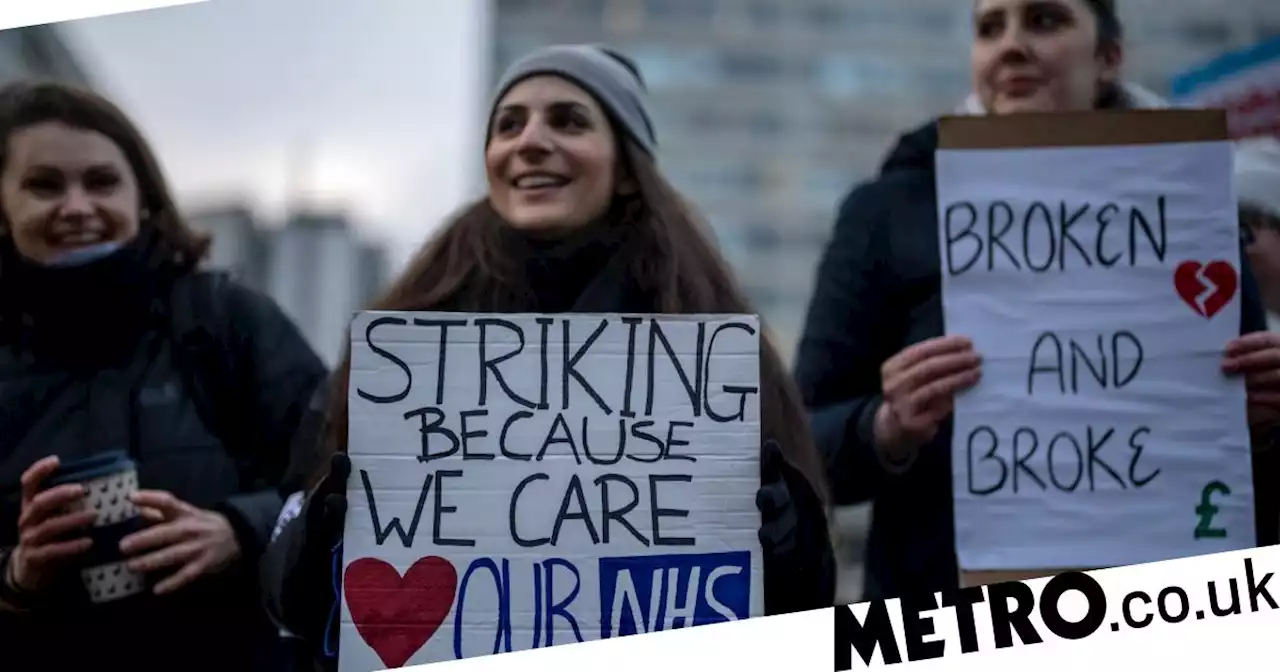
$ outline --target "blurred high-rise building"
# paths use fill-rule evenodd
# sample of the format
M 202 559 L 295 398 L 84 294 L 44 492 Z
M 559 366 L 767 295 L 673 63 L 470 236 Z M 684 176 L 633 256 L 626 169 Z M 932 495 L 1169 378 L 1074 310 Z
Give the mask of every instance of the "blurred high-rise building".
M 190 218 L 193 225 L 214 235 L 210 264 L 214 267 L 230 270 L 245 284 L 273 297 L 300 328 L 316 350 L 332 366 L 341 353 L 350 317 L 379 293 L 389 278 L 390 269 L 386 249 L 380 245 L 361 238 L 346 215 L 339 211 L 302 210 L 291 213 L 283 225 L 274 227 L 260 220 L 250 208 L 235 203 L 194 211 Z
M 493 0 L 492 79 L 518 56 L 546 43 L 605 42 L 636 59 L 648 84 L 660 145 L 660 163 L 666 175 L 701 207 L 759 309 L 790 354 L 798 337 L 822 246 L 828 239 L 837 202 L 856 182 L 871 176 L 898 134 L 954 107 L 968 90 L 973 1 L 964 0 Z M 1119 0 L 1127 31 L 1130 76 L 1161 92 L 1171 74 L 1225 50 L 1280 32 L 1280 3 L 1275 0 Z
M 0 30 L 0 85 L 23 78 L 50 79 L 83 86 L 91 86 L 91 77 L 67 43 L 65 33 L 54 25 L 41 25 L 12 29 Z

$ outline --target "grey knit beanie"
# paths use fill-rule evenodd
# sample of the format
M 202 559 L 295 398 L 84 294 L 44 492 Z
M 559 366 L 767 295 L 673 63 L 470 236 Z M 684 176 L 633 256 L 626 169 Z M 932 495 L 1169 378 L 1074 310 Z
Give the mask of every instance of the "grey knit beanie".
M 499 102 L 511 88 L 527 78 L 539 75 L 554 75 L 566 78 L 581 87 L 594 97 L 621 126 L 621 130 L 629 136 L 650 156 L 654 155 L 657 145 L 656 136 L 645 100 L 645 86 L 638 68 L 632 60 L 609 48 L 596 45 L 556 45 L 534 51 L 513 63 L 501 77 L 490 104 L 490 122 Z

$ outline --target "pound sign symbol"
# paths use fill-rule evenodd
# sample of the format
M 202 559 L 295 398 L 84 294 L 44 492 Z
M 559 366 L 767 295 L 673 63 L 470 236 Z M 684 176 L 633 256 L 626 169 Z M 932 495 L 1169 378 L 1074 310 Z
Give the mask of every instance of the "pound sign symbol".
M 1219 493 L 1225 496 L 1232 494 L 1230 488 L 1225 484 L 1219 481 L 1213 481 L 1206 485 L 1202 490 L 1199 503 L 1195 510 L 1198 519 L 1198 523 L 1194 531 L 1194 539 L 1211 538 L 1224 538 L 1228 535 L 1225 529 L 1211 527 L 1213 520 L 1219 509 L 1213 502 L 1213 494 Z

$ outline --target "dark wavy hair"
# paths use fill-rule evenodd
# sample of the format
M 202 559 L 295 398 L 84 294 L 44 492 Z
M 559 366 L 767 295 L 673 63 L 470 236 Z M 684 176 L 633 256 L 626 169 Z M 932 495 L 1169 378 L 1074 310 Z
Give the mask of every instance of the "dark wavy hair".
M 654 311 L 669 314 L 756 313 L 694 210 L 659 172 L 653 159 L 629 139 L 619 140 L 620 162 L 638 188 L 634 196 L 617 196 L 627 202 L 615 204 L 611 212 L 624 213 L 595 225 L 630 228 L 622 253 L 627 255 L 627 278 L 656 298 Z M 500 238 L 504 223 L 486 197 L 468 206 L 422 247 L 399 278 L 370 306 L 374 310 L 398 311 L 461 310 L 482 310 L 483 297 L 520 295 L 523 273 L 518 261 L 510 257 Z M 822 463 L 810 432 L 808 418 L 798 391 L 768 333 L 761 331 L 761 438 L 776 440 L 785 459 L 804 476 L 823 503 L 829 502 Z M 347 444 L 350 344 L 333 377 L 326 440 L 328 451 L 346 451 Z
M 0 88 L 0 175 L 8 168 L 10 138 L 16 131 L 45 122 L 58 122 L 74 128 L 99 133 L 109 138 L 122 150 L 139 184 L 141 205 L 149 214 L 141 224 L 154 232 L 153 263 L 180 271 L 194 270 L 209 253 L 211 237 L 190 227 L 179 212 L 158 160 L 140 131 L 122 110 L 109 100 L 91 91 L 55 82 L 19 81 Z M 0 234 L 7 235 L 10 226 L 0 202 Z M 0 280 L 5 275 L 0 265 Z
M 1084 0 L 1096 20 L 1098 37 L 1097 48 L 1099 52 L 1122 48 L 1124 39 L 1124 29 L 1117 12 L 1115 0 Z M 1101 87 L 1095 106 L 1100 109 L 1114 109 L 1122 106 L 1124 102 L 1120 85 L 1112 81 Z
M 1116 7 L 1116 0 L 1084 0 L 1098 23 L 1098 32 L 1099 46 L 1116 45 L 1122 43 L 1124 39 L 1124 29 Z

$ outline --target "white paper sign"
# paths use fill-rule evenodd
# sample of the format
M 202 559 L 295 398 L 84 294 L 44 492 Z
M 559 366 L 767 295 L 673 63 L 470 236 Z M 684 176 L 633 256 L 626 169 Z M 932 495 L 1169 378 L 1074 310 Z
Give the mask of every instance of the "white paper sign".
M 764 613 L 756 495 L 759 485 L 759 324 L 755 316 L 498 315 L 371 312 L 353 321 L 349 441 L 352 470 L 345 533 L 340 665 L 342 672 L 360 672 L 741 619 Z
M 940 151 L 936 157 L 946 332 L 970 337 L 983 358 L 981 383 L 956 401 L 952 459 L 958 556 L 964 570 L 1091 568 L 1140 563 L 1252 547 L 1256 544 L 1249 441 L 1243 380 L 1225 377 L 1220 368 L 1226 343 L 1240 334 L 1238 223 L 1229 143 Z

